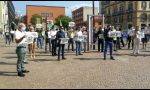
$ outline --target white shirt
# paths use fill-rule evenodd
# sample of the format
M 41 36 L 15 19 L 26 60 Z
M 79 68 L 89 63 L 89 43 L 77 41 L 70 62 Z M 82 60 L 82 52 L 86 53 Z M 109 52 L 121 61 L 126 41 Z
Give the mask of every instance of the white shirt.
M 57 31 L 53 31 L 49 32 L 51 33 L 51 38 L 54 39 L 56 38 Z
M 48 38 L 51 38 L 51 31 L 48 31 Z
M 21 39 L 25 34 L 25 32 L 22 32 L 18 30 L 16 30 L 15 35 L 15 39 Z M 17 43 L 17 46 L 19 46 L 23 44 L 26 44 L 26 38 L 22 38 L 24 39 L 19 43 Z
M 79 36 L 83 36 L 83 34 L 81 30 L 79 31 L 75 31 L 75 38 L 76 36 L 75 40 L 79 41 L 83 41 L 80 39 L 79 40 Z

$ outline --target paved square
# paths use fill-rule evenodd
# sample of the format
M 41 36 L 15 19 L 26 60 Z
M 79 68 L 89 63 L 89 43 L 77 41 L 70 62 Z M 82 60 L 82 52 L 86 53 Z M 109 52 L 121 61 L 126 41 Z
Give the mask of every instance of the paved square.
M 27 76 L 23 77 L 18 77 L 17 75 L 16 68 L 16 64 L 17 60 L 15 52 L 15 43 L 10 46 L 5 46 L 4 41 L 0 40 L 0 88 L 8 89 L 9 88 L 18 89 L 23 88 L 28 89 L 32 89 L 39 88 L 44 89 L 48 88 L 53 89 L 59 88 L 57 89 L 80 89 L 78 88 L 87 89 L 98 89 L 106 88 L 104 89 L 112 88 L 110 89 L 121 88 L 126 89 L 130 88 L 134 88 L 138 89 L 143 88 L 150 88 L 150 43 L 147 45 L 149 46 L 147 52 L 145 52 L 141 49 L 140 55 L 136 56 L 131 55 L 132 51 L 133 50 L 128 50 L 126 49 L 127 47 L 122 50 L 117 51 L 119 52 L 114 52 L 114 56 L 116 60 L 112 61 L 113 60 L 109 60 L 109 55 L 106 57 L 108 58 L 106 61 L 102 60 L 103 53 L 98 53 L 97 51 L 93 51 L 89 53 L 83 53 L 84 55 L 79 56 L 75 56 L 75 53 L 71 52 L 67 53 L 65 53 L 67 60 L 59 61 L 57 61 L 57 57 L 53 57 L 52 58 L 51 53 L 44 53 L 44 49 L 42 50 L 36 50 L 36 56 L 37 56 L 35 60 L 29 60 L 28 58 L 29 64 L 26 65 L 26 68 L 31 71 L 25 75 Z

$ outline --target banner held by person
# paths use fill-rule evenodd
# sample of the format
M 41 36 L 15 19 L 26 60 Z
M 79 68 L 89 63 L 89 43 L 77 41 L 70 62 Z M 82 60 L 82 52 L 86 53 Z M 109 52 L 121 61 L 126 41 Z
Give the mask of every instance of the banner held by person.
M 70 38 L 60 38 L 61 40 L 60 44 L 67 44 L 69 39 Z

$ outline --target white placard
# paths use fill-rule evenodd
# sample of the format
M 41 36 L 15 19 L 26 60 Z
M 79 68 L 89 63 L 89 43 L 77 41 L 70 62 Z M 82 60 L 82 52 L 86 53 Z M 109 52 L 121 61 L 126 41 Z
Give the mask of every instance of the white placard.
M 109 37 L 121 37 L 121 32 L 119 31 L 110 31 L 109 33 Z
M 116 37 L 121 37 L 121 32 L 120 31 L 116 31 Z
M 145 38 L 145 34 L 142 32 L 139 33 L 141 34 L 136 37 L 140 38 Z
M 75 26 L 75 22 L 69 22 L 69 27 L 74 27 Z
M 55 36 L 51 36 L 51 39 L 55 39 L 57 37 Z
M 70 38 L 59 38 L 61 39 L 60 44 L 67 44 L 69 39 Z
M 144 34 L 150 34 L 150 31 L 147 29 L 145 29 L 144 32 Z
M 98 37 L 99 39 L 103 39 L 104 37 L 104 35 L 103 34 L 99 34 Z
M 31 35 L 35 38 L 38 38 L 38 33 L 36 32 L 25 32 L 26 35 L 29 36 L 27 35 Z
M 33 43 L 34 39 L 34 36 L 32 35 L 28 35 L 26 38 L 26 39 L 25 43 L 29 44 Z
M 81 36 L 77 36 L 76 39 L 78 41 L 83 41 L 84 40 L 84 36 L 83 35 Z
M 42 28 L 42 24 L 36 24 L 36 28 Z
M 87 35 L 83 35 L 84 39 L 83 42 L 87 42 Z
M 132 31 L 129 31 L 129 36 L 134 36 L 134 30 L 130 30 Z

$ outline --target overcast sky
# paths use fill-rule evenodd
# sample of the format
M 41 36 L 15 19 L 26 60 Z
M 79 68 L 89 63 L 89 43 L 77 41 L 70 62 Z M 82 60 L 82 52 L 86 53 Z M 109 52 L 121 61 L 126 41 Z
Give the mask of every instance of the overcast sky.
M 71 11 L 76 8 L 78 8 L 82 6 L 91 6 L 92 8 L 92 1 L 13 1 L 13 3 L 15 7 L 16 12 L 20 14 L 25 15 L 26 13 L 26 5 L 38 5 L 53 6 L 61 6 L 65 7 L 65 13 L 67 16 L 71 16 Z M 95 3 L 95 7 L 99 8 L 99 2 L 98 1 L 94 1 Z

